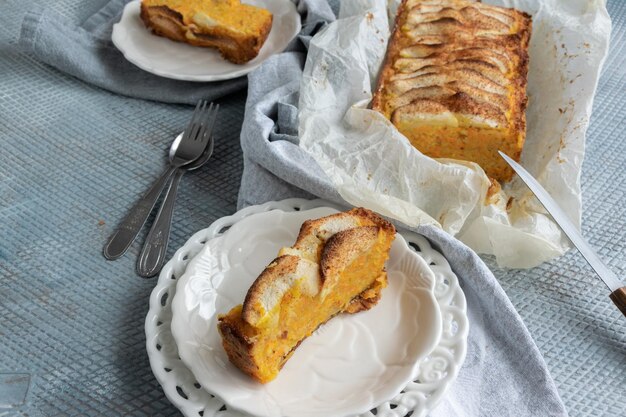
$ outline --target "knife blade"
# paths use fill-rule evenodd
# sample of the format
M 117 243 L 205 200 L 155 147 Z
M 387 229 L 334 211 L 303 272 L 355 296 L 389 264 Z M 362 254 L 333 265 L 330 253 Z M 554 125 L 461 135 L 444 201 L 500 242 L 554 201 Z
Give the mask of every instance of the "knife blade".
M 579 251 L 601 279 L 611 292 L 610 298 L 618 307 L 626 317 L 626 288 L 617 277 L 598 256 L 595 251 L 586 241 L 567 215 L 550 195 L 532 175 L 519 164 L 499 150 L 499 153 L 530 189 L 570 240 Z

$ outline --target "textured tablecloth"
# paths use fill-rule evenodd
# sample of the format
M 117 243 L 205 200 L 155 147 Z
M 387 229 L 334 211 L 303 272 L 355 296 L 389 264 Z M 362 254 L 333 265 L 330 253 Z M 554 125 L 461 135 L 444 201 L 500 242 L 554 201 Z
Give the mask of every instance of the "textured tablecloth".
M 189 108 L 120 97 L 75 80 L 19 52 L 16 43 L 23 14 L 36 2 L 7 0 L 0 18 L 0 416 L 133 415 L 178 415 L 149 370 L 143 327 L 149 295 L 155 281 L 141 280 L 132 273 L 139 248 L 135 243 L 127 256 L 113 263 L 101 257 L 101 248 L 112 228 L 165 165 L 165 152 L 172 138 L 187 123 Z M 571 416 L 626 416 L 626 321 L 608 301 L 607 292 L 575 250 L 560 259 L 528 271 L 499 270 L 491 258 L 488 263 L 520 313 L 545 358 Z M 582 181 L 584 205 L 583 232 L 618 275 L 626 278 L 626 144 L 623 131 L 626 117 L 626 1 L 614 0 L 607 3 L 614 25 L 612 45 L 600 82 L 589 132 Z M 239 140 L 245 92 L 222 99 L 221 129 L 216 138 L 215 156 L 207 167 L 185 177 L 180 190 L 169 256 L 196 231 L 235 210 L 242 167 Z M 62 0 L 51 6 L 79 23 L 103 4 L 98 0 L 75 2 Z

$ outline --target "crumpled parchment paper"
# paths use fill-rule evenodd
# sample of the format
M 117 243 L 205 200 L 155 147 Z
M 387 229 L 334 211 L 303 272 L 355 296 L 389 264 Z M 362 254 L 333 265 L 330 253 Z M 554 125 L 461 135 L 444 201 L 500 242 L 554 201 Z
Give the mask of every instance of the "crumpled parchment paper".
M 422 154 L 379 113 L 367 109 L 385 53 L 398 2 L 394 0 L 388 5 L 382 0 L 344 0 L 338 19 L 314 37 L 310 45 L 301 85 L 299 105 L 299 126 L 300 146 L 312 155 L 331 180 L 342 197 L 351 204 L 366 206 L 410 226 L 427 223 L 438 225 L 479 253 L 494 254 L 499 265 L 514 268 L 529 268 L 563 254 L 569 248 L 569 241 L 524 184 L 516 177 L 495 195 L 486 197 L 490 182 L 478 164 L 454 160 L 432 159 Z M 530 62 L 528 80 L 527 136 L 521 162 L 541 183 L 580 228 L 581 215 L 580 171 L 584 154 L 585 136 L 600 71 L 608 50 L 611 22 L 603 0 L 536 0 L 496 1 L 488 3 L 521 9 L 533 16 L 533 29 L 529 48 Z

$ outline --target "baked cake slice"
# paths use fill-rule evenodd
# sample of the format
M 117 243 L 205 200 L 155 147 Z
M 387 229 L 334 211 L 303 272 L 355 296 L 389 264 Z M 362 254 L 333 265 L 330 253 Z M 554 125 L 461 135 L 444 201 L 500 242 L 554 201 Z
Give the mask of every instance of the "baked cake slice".
M 257 56 L 271 29 L 273 17 L 268 10 L 250 5 L 243 4 L 238 0 L 141 0 L 141 17 L 147 27 L 151 28 L 155 34 L 177 41 L 184 42 L 194 45 L 217 48 L 225 59 L 238 64 L 246 63 Z
M 525 138 L 525 118 L 528 59 L 528 45 L 531 32 L 531 17 L 521 11 L 463 0 L 404 0 L 400 5 L 371 108 L 379 111 L 393 123 L 420 152 L 435 158 L 451 158 L 477 162 L 489 177 L 508 182 L 514 172 L 498 154 L 499 149 L 519 162 Z
M 344 312 L 353 313 L 371 308 L 377 303 L 388 280 L 384 268 L 395 233 L 393 225 L 369 210 L 358 208 L 349 211 L 305 222 L 302 226 L 296 242 L 292 247 L 281 249 L 277 258 L 272 261 L 252 284 L 242 305 L 236 306 L 228 313 L 219 317 L 218 328 L 223 340 L 223 345 L 231 362 L 244 372 L 262 383 L 268 382 L 275 378 L 282 367 L 300 343 L 321 325 L 337 314 Z

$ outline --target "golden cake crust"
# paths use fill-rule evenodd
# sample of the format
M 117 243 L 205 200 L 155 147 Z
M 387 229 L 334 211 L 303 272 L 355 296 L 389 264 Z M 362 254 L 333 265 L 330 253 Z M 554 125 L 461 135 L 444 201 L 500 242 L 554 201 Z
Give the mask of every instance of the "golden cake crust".
M 531 16 L 514 9 L 508 9 L 462 0 L 403 0 L 398 10 L 394 27 L 372 101 L 372 107 L 390 119 L 417 149 L 430 156 L 472 160 L 479 163 L 490 177 L 503 181 L 509 180 L 514 173 L 499 156 L 496 150 L 502 150 L 518 161 L 525 137 L 526 84 L 528 67 L 528 45 L 531 29 Z M 430 123 L 433 128 L 429 131 L 425 126 Z

